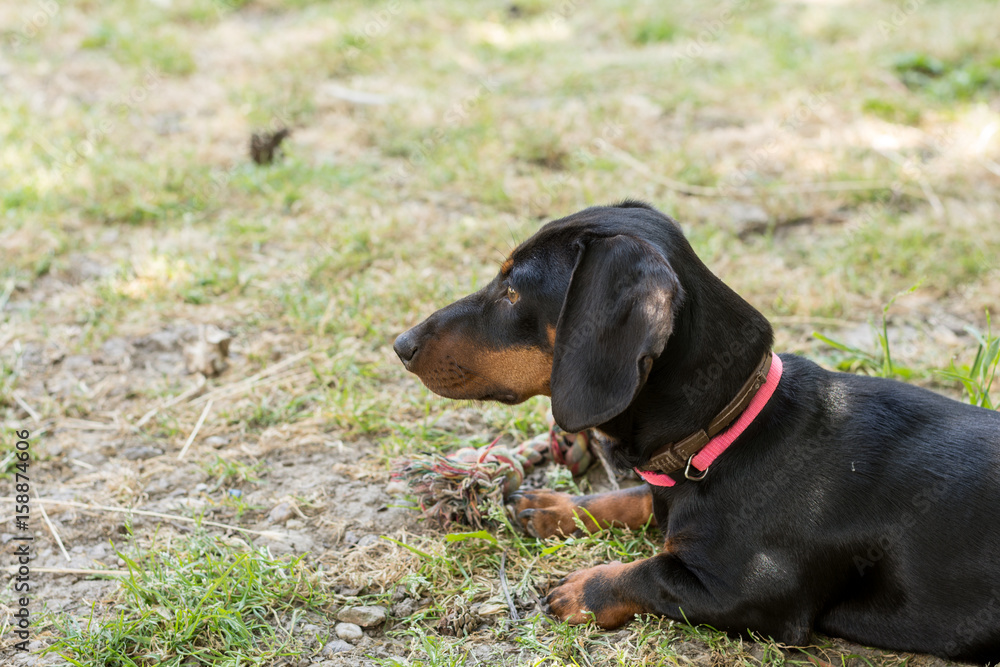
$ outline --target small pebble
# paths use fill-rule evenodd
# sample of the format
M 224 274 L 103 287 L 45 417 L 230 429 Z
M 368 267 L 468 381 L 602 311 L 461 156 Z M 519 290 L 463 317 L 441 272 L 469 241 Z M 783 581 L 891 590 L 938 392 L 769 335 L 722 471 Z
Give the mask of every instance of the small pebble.
M 394 617 L 399 618 L 404 618 L 414 614 L 416 601 L 411 598 L 407 598 L 392 606 L 391 610 Z
M 125 448 L 120 454 L 125 458 L 131 460 L 143 460 L 164 454 L 163 450 L 156 447 L 144 445 Z
M 362 537 L 358 540 L 357 545 L 359 547 L 365 547 L 375 543 L 379 541 L 379 536 L 373 534 L 369 534 Z
M 399 480 L 395 480 L 388 483 L 385 488 L 386 493 L 390 495 L 398 495 L 405 494 L 409 488 L 406 482 Z
M 338 653 L 351 651 L 354 647 L 349 643 L 339 639 L 328 642 L 322 649 L 320 655 L 327 656 Z
M 337 614 L 337 619 L 345 623 L 357 625 L 363 627 L 370 627 L 378 625 L 382 623 L 386 620 L 387 613 L 385 608 L 378 606 L 359 606 L 357 607 L 347 607 L 340 610 Z
M 357 624 L 346 622 L 341 622 L 336 625 L 335 630 L 336 635 L 342 640 L 355 642 L 363 638 L 364 634 L 361 628 Z
M 268 515 L 268 520 L 270 523 L 283 524 L 294 516 L 294 511 L 290 503 L 286 502 L 281 502 L 270 511 Z

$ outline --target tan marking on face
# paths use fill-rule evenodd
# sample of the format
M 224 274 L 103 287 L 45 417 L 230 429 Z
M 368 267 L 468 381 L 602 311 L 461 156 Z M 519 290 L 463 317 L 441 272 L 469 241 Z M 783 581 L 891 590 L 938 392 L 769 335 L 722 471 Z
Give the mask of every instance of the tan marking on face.
M 508 257 L 503 263 L 500 270 L 501 274 L 506 277 L 511 270 L 514 262 L 512 258 Z
M 547 336 L 550 346 L 554 348 L 555 344 L 556 336 L 556 325 L 548 325 L 546 328 Z
M 534 347 L 523 347 L 501 350 L 489 350 L 478 353 L 473 369 L 477 374 L 515 392 L 524 399 L 536 395 L 550 395 L 550 381 L 553 362 L 553 354 Z
M 519 402 L 535 395 L 550 395 L 550 380 L 553 361 L 552 353 L 530 346 L 497 350 L 482 349 L 471 341 L 455 334 L 446 334 L 429 340 L 410 370 L 419 376 L 428 388 L 442 396 L 459 399 L 476 399 L 500 393 L 514 395 Z

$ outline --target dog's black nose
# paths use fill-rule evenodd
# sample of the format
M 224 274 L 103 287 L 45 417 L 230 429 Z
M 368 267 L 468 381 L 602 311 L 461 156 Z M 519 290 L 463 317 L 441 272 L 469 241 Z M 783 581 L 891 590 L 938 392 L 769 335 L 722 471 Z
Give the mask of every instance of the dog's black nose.
M 399 335 L 394 342 L 393 348 L 396 354 L 407 368 L 417 352 L 418 346 L 415 334 L 414 336 L 411 329 Z

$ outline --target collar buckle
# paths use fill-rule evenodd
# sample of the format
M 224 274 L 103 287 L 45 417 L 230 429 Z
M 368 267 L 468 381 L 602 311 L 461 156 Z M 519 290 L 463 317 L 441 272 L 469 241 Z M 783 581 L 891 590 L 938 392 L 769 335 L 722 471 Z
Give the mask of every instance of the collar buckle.
M 684 473 L 685 478 L 692 481 L 702 481 L 708 473 L 708 469 L 707 468 L 698 475 L 693 475 L 691 472 L 692 465 L 692 461 L 695 455 L 693 453 L 688 459 L 686 467 Z

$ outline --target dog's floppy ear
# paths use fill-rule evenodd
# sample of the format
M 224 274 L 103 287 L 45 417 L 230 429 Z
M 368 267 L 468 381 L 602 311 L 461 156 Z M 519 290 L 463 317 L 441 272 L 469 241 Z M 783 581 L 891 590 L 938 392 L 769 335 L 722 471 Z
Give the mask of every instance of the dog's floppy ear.
M 603 423 L 622 412 L 632 401 L 646 380 L 653 362 L 661 353 L 673 328 L 672 304 L 680 297 L 681 289 L 677 276 L 661 252 L 652 245 L 635 237 L 620 235 L 582 241 L 557 325 L 551 379 L 552 412 L 556 423 L 566 431 L 575 432 Z

